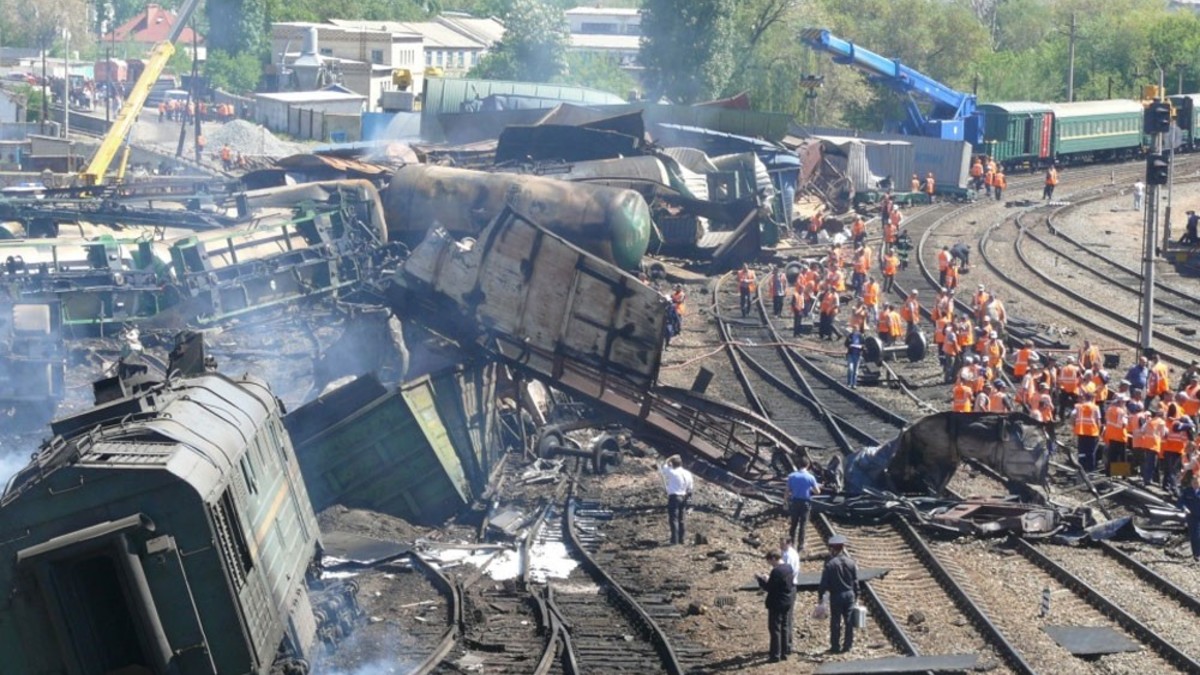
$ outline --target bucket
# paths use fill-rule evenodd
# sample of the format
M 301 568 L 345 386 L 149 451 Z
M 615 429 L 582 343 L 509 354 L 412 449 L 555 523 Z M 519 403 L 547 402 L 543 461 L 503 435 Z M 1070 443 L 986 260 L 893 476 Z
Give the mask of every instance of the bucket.
M 867 611 L 865 607 L 861 605 L 855 605 L 851 610 L 850 623 L 857 629 L 865 629 L 867 625 Z

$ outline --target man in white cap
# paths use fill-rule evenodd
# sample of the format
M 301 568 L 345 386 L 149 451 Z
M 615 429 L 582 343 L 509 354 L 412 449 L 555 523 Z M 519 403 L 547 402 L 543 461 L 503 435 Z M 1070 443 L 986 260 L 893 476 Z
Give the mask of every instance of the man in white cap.
M 828 592 L 830 600 L 830 653 L 849 652 L 853 647 L 854 626 L 850 615 L 857 598 L 857 565 L 846 551 L 847 539 L 839 534 L 829 538 L 828 545 L 832 555 L 825 563 L 818 589 L 818 604 L 822 604 L 823 599 Z

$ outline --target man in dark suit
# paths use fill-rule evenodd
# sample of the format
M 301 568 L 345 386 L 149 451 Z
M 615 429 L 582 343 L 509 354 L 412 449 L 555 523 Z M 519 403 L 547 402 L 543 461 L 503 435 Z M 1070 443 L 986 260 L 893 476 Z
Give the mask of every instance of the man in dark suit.
M 791 637 L 788 632 L 790 622 L 788 620 L 795 598 L 794 569 L 782 561 L 779 551 L 771 551 L 766 556 L 768 561 L 772 566 L 769 576 L 763 575 L 755 575 L 759 586 L 767 592 L 765 602 L 768 613 L 768 626 L 770 637 L 770 663 L 786 660 L 790 652 Z

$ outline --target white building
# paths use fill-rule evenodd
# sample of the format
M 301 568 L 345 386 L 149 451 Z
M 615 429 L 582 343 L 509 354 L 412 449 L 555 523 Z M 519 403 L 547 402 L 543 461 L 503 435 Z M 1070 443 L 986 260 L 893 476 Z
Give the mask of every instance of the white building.
M 636 68 L 640 44 L 640 11 L 635 8 L 616 8 L 576 7 L 565 12 L 570 28 L 570 49 L 574 51 L 607 55 L 617 58 L 623 68 Z
M 256 121 L 272 131 L 290 133 L 295 136 L 302 137 L 320 138 L 320 134 L 314 133 L 310 134 L 308 128 L 289 129 L 289 119 L 294 110 L 309 111 L 319 114 L 326 113 L 345 115 L 361 115 L 367 103 L 366 96 L 334 90 L 318 90 L 255 94 Z M 305 121 L 296 122 L 303 127 Z
M 330 20 L 333 25 L 352 30 L 371 30 L 396 33 L 415 34 L 421 36 L 424 49 L 424 60 L 420 68 L 440 68 L 446 77 L 461 77 L 478 64 L 480 60 L 503 36 L 504 28 L 501 22 L 493 18 L 481 19 L 459 14 L 443 14 L 430 21 L 420 22 L 388 22 L 357 20 Z
M 317 54 L 329 64 L 330 70 L 341 74 L 343 86 L 365 97 L 368 110 L 379 110 L 382 92 L 394 89 L 393 71 L 408 70 L 413 80 L 412 90 L 419 92 L 423 89 L 424 41 L 421 35 L 407 31 L 378 29 L 379 22 L 373 22 L 374 28 L 295 22 L 272 24 L 272 61 L 289 66 L 300 57 L 307 34 L 311 28 L 317 29 Z

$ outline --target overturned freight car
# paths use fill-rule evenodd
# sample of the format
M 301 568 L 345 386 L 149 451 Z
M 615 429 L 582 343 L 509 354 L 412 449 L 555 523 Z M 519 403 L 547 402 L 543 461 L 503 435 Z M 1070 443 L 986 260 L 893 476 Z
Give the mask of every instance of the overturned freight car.
M 317 523 L 274 395 L 263 381 L 200 371 L 153 384 L 52 424 L 55 435 L 11 481 L 0 500 L 0 586 L 7 600 L 0 604 L 0 650 L 5 674 L 81 673 L 143 673 L 192 675 L 222 673 L 305 672 L 328 621 L 339 622 L 341 609 L 355 606 L 349 589 L 310 589 L 320 544 Z

